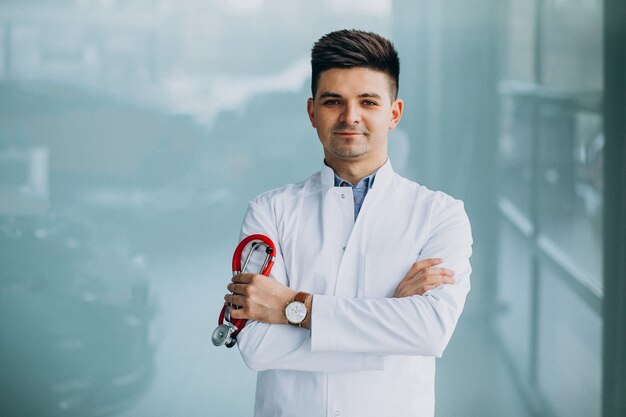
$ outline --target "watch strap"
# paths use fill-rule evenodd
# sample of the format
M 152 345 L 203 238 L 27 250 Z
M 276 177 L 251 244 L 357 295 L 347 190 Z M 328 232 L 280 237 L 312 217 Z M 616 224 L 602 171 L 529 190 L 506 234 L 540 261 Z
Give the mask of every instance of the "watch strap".
M 298 292 L 295 296 L 293 300 L 294 301 L 298 301 L 303 303 L 306 304 L 306 302 L 310 294 L 306 292 Z

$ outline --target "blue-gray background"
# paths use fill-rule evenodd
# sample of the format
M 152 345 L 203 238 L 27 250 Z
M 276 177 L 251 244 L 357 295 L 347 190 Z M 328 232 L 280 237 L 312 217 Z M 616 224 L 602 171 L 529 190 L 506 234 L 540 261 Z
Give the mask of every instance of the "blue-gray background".
M 305 113 L 309 89 L 309 51 L 314 41 L 331 30 L 354 27 L 378 32 L 394 40 L 403 61 L 400 94 L 406 105 L 404 120 L 390 138 L 390 154 L 396 170 L 414 180 L 464 200 L 474 228 L 473 286 L 465 313 L 443 359 L 438 360 L 437 416 L 600 416 L 601 388 L 601 224 L 603 135 L 600 99 L 602 84 L 602 2 L 598 0 L 331 0 L 309 1 L 275 0 L 4 0 L 0 9 L 0 416 L 248 416 L 252 414 L 255 374 L 243 365 L 236 351 L 212 347 L 210 340 L 230 273 L 230 259 L 248 199 L 268 189 L 303 179 L 319 168 L 323 154 Z

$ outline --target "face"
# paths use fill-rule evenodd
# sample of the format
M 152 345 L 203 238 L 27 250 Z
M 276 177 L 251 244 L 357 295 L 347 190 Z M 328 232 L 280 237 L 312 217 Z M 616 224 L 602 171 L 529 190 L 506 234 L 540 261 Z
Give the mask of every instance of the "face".
M 334 68 L 321 73 L 316 94 L 313 99 L 309 99 L 307 109 L 312 125 L 316 130 L 323 147 L 326 160 L 332 167 L 334 163 L 367 162 L 379 166 L 383 164 L 387 157 L 387 135 L 398 123 L 402 114 L 402 101 L 391 96 L 391 87 L 388 75 L 380 71 L 357 67 L 348 69 Z

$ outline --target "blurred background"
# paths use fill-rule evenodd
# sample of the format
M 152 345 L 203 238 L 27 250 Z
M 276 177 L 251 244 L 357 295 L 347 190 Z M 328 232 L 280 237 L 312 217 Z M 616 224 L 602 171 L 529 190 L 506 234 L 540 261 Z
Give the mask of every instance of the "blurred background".
M 606 92 L 626 87 L 605 81 L 605 9 L 619 2 L 596 0 L 218 0 L 2 0 L 0 10 L 0 416 L 114 416 L 127 417 L 252 415 L 255 373 L 245 367 L 236 351 L 213 347 L 210 340 L 230 275 L 230 260 L 248 200 L 266 190 L 306 178 L 322 165 L 322 152 L 305 111 L 310 91 L 309 51 L 314 41 L 329 31 L 348 27 L 374 31 L 394 40 L 402 61 L 400 91 L 406 110 L 401 126 L 390 136 L 390 156 L 396 170 L 411 179 L 464 200 L 474 229 L 473 285 L 464 314 L 443 358 L 437 361 L 437 416 L 592 417 L 621 415 L 608 405 L 623 397 L 624 373 L 606 374 L 624 359 L 621 309 L 606 301 L 608 285 L 624 278 L 605 270 L 606 244 L 612 244 L 603 220 L 607 202 L 609 143 L 604 117 L 623 101 L 608 101 Z M 618 322 L 617 332 L 606 332 L 607 323 Z

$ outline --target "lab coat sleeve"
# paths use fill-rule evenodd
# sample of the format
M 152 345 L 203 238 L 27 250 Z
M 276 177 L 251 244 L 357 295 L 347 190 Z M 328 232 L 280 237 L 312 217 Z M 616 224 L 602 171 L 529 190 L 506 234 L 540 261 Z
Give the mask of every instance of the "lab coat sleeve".
M 455 271 L 456 284 L 452 285 L 442 285 L 424 294 L 401 298 L 360 299 L 335 297 L 327 295 L 315 295 L 313 299 L 311 333 L 311 345 L 314 352 L 374 353 L 396 355 L 441 356 L 451 336 L 463 309 L 466 296 L 470 288 L 470 262 L 472 240 L 469 220 L 460 201 L 454 199 L 452 203 L 441 209 L 432 217 L 432 233 L 420 253 L 419 259 L 444 258 L 443 266 Z
M 270 324 L 249 320 L 237 338 L 238 348 L 245 363 L 250 369 L 258 371 L 272 369 L 325 372 L 353 371 L 366 370 L 378 370 L 383 368 L 383 356 L 374 354 L 364 353 L 357 354 L 345 352 L 312 352 L 310 330 L 284 324 Z M 285 268 L 276 226 L 271 213 L 271 206 L 265 205 L 261 206 L 253 201 L 250 204 L 242 226 L 241 238 L 256 233 L 261 233 L 270 237 L 277 247 L 277 251 L 275 263 L 271 273 L 271 279 L 275 279 L 289 286 L 289 281 Z M 251 260 L 249 270 L 256 271 L 260 269 L 258 263 Z

